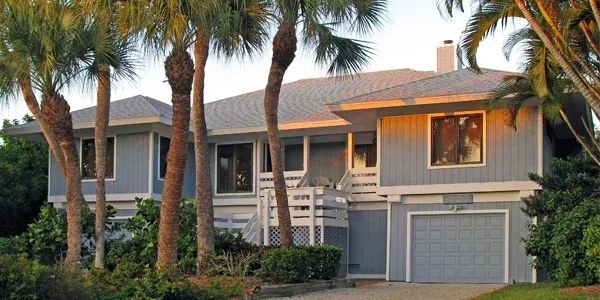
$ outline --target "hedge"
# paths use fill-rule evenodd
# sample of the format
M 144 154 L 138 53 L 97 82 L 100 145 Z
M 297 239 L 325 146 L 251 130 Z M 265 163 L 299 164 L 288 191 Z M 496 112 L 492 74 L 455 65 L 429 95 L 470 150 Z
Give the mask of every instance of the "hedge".
M 259 272 L 260 277 L 265 280 L 278 283 L 299 283 L 314 279 L 326 280 L 334 278 L 338 275 L 341 264 L 341 259 L 343 255 L 343 250 L 333 246 L 294 246 L 296 247 L 274 248 L 270 248 L 266 249 L 262 257 L 262 266 Z

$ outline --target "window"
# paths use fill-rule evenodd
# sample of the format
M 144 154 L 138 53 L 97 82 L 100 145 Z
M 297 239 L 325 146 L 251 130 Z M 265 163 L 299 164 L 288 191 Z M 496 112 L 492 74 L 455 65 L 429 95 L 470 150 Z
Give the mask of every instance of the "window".
M 468 115 L 463 115 L 436 117 L 431 118 L 431 166 L 456 165 L 462 165 L 483 163 L 483 114 L 472 114 Z
M 248 143 L 246 144 L 218 145 L 217 148 L 217 193 L 236 193 L 253 192 L 253 143 Z
M 159 177 L 160 179 L 164 179 L 166 174 L 167 166 L 167 154 L 169 150 L 170 144 L 170 139 L 162 136 L 159 139 Z
M 81 173 L 82 179 L 96 179 L 96 166 L 95 139 L 82 139 L 81 144 Z M 106 145 L 106 156 L 105 177 L 108 179 L 114 179 L 115 153 L 115 137 L 108 137 Z
M 353 168 L 362 168 L 375 167 L 377 162 L 377 153 L 376 140 L 375 144 L 355 145 L 354 149 Z

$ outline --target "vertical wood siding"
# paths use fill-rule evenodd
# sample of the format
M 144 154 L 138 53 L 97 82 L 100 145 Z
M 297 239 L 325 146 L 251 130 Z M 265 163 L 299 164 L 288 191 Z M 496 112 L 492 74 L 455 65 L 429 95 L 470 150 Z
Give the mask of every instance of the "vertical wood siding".
M 330 142 L 326 143 L 316 143 L 310 145 L 309 172 L 310 174 L 309 179 L 312 183 L 312 178 L 319 176 L 326 177 L 338 183 L 342 178 L 346 171 L 346 153 L 347 151 L 345 142 Z
M 148 193 L 148 154 L 148 144 L 149 142 L 148 133 L 136 133 L 132 134 L 116 135 L 117 150 L 116 151 L 116 180 L 112 181 L 106 181 L 106 194 L 136 193 Z M 60 196 L 65 195 L 66 189 L 66 182 L 60 170 L 54 157 L 51 158 L 50 190 L 50 196 Z M 82 191 L 84 195 L 96 194 L 96 181 L 93 182 L 82 182 Z M 80 145 L 79 139 L 76 139 L 77 148 L 79 149 Z
M 374 210 L 370 211 L 349 211 L 349 273 L 354 274 L 385 274 L 386 270 L 385 262 L 386 264 L 387 214 L 387 210 Z
M 521 110 L 516 132 L 505 124 L 504 116 L 502 110 L 493 110 L 487 117 L 487 138 L 485 142 L 486 166 L 476 167 L 437 169 L 427 169 L 428 137 L 428 115 L 409 115 L 383 118 L 381 131 L 381 186 L 397 186 L 439 184 L 517 181 L 528 181 L 528 172 L 537 172 L 537 158 L 538 154 L 537 139 L 537 108 L 528 107 Z
M 492 202 L 486 203 L 463 204 L 463 210 L 509 209 L 509 252 L 508 256 L 509 262 L 509 279 L 513 279 L 516 282 L 531 282 L 532 278 L 531 257 L 526 256 L 524 245 L 520 240 L 528 235 L 526 224 L 531 220 L 519 209 L 524 204 L 521 202 Z M 441 204 L 393 204 L 391 214 L 390 267 L 390 272 L 389 277 L 391 281 L 405 281 L 406 262 L 407 216 L 407 212 L 412 211 L 448 211 L 447 205 Z

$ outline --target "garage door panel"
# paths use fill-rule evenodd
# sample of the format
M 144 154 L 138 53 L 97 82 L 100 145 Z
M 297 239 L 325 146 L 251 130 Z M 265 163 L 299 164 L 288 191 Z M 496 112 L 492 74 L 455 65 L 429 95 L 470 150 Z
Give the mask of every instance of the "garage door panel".
M 444 246 L 444 253 L 456 253 L 457 251 L 457 244 L 455 243 L 445 243 Z
M 456 215 L 416 215 L 412 217 L 411 250 L 411 279 L 416 282 L 453 283 L 504 283 L 504 263 L 505 259 L 504 246 L 505 233 L 504 214 L 458 214 Z

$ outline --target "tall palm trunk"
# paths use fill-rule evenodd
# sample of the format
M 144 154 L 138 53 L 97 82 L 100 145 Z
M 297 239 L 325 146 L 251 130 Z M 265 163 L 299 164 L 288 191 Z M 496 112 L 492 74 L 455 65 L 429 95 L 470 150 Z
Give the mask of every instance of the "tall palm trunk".
M 278 217 L 282 246 L 293 246 L 293 239 L 291 222 L 283 165 L 283 158 L 282 147 L 279 136 L 278 127 L 278 105 L 281 87 L 284 76 L 287 69 L 294 60 L 297 47 L 297 40 L 294 26 L 283 23 L 281 23 L 273 40 L 273 53 L 271 66 L 265 92 L 264 104 L 272 166 L 275 193 L 276 197 Z
M 596 98 L 592 89 L 584 80 L 585 80 L 573 67 L 567 60 L 556 46 L 554 45 L 552 40 L 537 21 L 523 0 L 514 0 L 532 28 L 540 38 L 561 67 L 572 81 L 575 86 L 581 93 L 597 116 L 600 116 L 600 99 Z
M 158 267 L 170 269 L 177 260 L 178 228 L 180 205 L 187 153 L 190 118 L 190 96 L 194 73 L 194 64 L 190 55 L 183 49 L 174 48 L 165 61 L 165 72 L 172 91 L 173 114 L 172 121 L 172 133 L 169 151 L 167 155 L 167 167 L 162 194 L 160 221 L 158 237 Z
M 105 246 L 106 202 L 105 178 L 106 162 L 106 155 L 107 135 L 109 119 L 110 101 L 110 67 L 107 65 L 98 65 L 98 72 L 97 103 L 96 111 L 95 128 L 96 174 L 97 181 L 96 192 L 96 200 L 95 211 L 96 215 L 95 226 L 96 247 L 95 260 L 95 268 L 104 268 Z
M 51 129 L 46 121 L 45 121 L 39 106 L 38 101 L 32 89 L 31 82 L 29 78 L 24 78 L 19 81 L 19 85 L 25 101 L 30 111 L 35 118 L 37 122 L 40 127 L 42 132 L 45 137 L 61 171 L 66 178 L 64 155 L 56 138 Z
M 70 108 L 63 96 L 57 93 L 44 93 L 41 111 L 44 118 L 47 122 L 57 140 L 64 155 L 65 167 L 65 175 L 67 187 L 66 192 L 67 232 L 67 249 L 66 262 L 70 264 L 76 263 L 81 257 L 82 234 L 81 221 L 81 206 L 85 201 L 82 194 L 81 187 L 81 176 L 80 171 L 79 156 L 74 137 Z
M 192 113 L 194 125 L 195 174 L 195 193 L 197 208 L 197 241 L 198 245 L 197 260 L 197 274 L 201 276 L 206 266 L 209 253 L 214 252 L 214 239 L 213 235 L 214 225 L 214 216 L 212 198 L 212 190 L 210 178 L 210 171 L 206 123 L 204 103 L 204 91 L 205 69 L 206 64 L 209 54 L 209 38 L 204 30 L 200 30 L 197 35 L 197 39 L 194 46 L 194 59 L 196 64 L 196 68 L 194 73 L 193 92 L 193 111 Z

